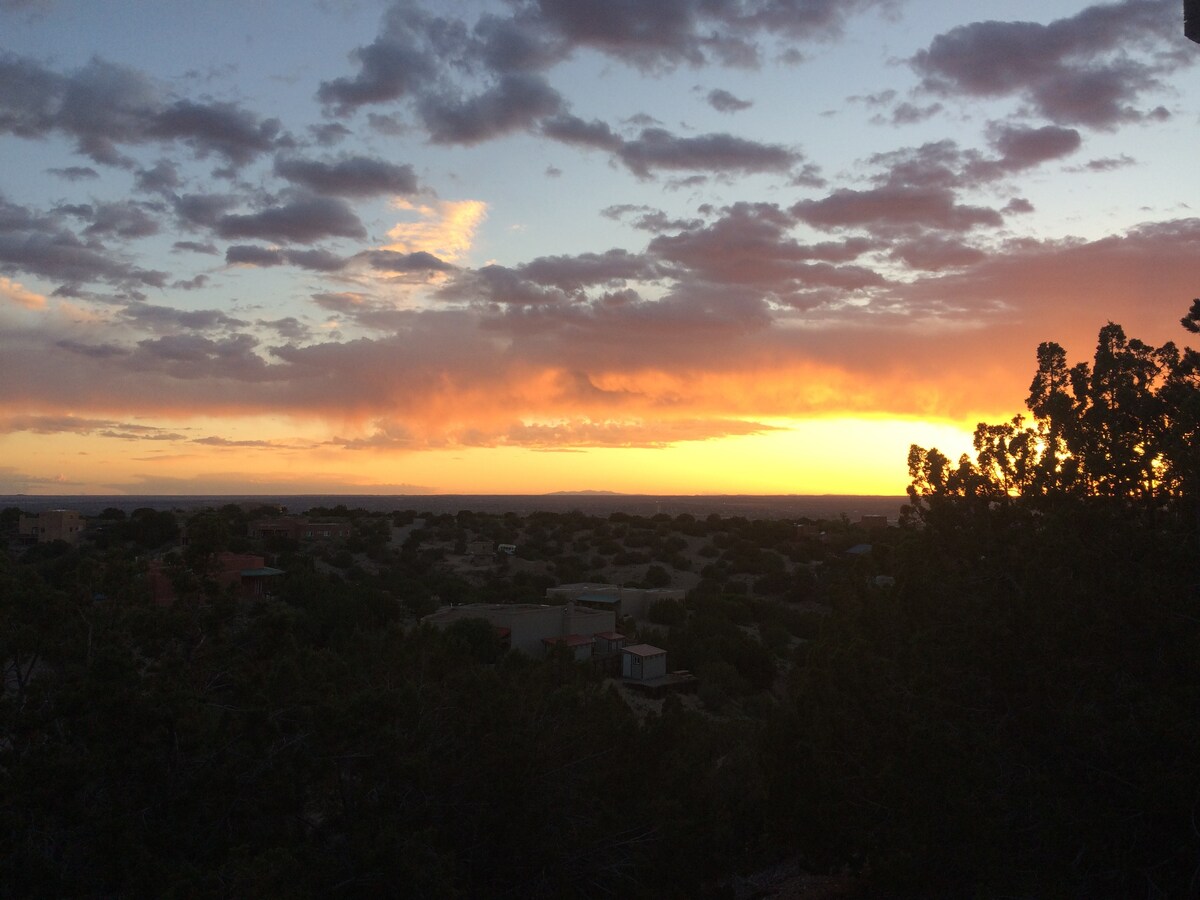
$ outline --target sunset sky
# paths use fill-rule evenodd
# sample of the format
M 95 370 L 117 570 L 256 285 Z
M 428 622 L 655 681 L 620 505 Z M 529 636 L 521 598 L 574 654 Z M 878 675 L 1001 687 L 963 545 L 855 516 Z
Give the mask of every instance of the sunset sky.
M 1179 1 L 966 3 L 956 0 L 460 0 L 385 3 L 372 0 L 0 0 L 0 493 L 531 493 L 584 489 L 647 493 L 904 493 L 909 443 L 965 451 L 973 425 L 1022 412 L 1040 340 L 1058 340 L 1073 361 L 1090 357 L 1098 329 L 1111 319 L 1151 343 L 1185 338 L 1177 322 L 1200 291 L 1200 49 L 1184 39 Z

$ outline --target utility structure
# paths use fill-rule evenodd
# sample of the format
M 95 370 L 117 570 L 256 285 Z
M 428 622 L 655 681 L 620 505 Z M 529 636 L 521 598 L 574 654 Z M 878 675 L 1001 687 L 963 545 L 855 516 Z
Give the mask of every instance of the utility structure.
M 1200 43 L 1200 0 L 1184 0 L 1184 33 L 1187 38 L 1195 42 Z

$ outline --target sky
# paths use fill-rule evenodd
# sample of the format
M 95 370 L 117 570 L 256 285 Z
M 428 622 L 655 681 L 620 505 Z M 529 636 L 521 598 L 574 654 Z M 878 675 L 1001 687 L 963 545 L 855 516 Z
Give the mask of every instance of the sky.
M 975 423 L 1003 421 L 1023 411 L 1040 341 L 1058 341 L 1073 362 L 1091 357 L 1098 329 L 1111 320 L 1151 344 L 1184 338 L 1177 322 L 1200 292 L 1200 46 L 1184 39 L 1179 1 L 967 3 L 956 0 L 187 0 L 0 0 L 0 494 L 525 493 L 584 490 L 671 494 L 903 494 L 909 444 L 965 452 Z

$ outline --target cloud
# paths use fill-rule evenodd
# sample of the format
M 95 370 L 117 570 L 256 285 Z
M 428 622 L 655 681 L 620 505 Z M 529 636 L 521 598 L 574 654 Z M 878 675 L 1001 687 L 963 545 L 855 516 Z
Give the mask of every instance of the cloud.
M 278 119 L 260 120 L 255 116 L 231 103 L 214 103 L 204 104 L 186 100 L 179 100 L 157 113 L 149 125 L 148 136 L 178 139 L 192 147 L 198 156 L 203 157 L 215 152 L 234 165 L 244 165 L 273 148 L 281 128 Z
M 273 147 L 281 129 L 277 120 L 263 120 L 229 102 L 200 103 L 188 100 L 166 101 L 159 86 L 134 69 L 97 58 L 67 75 L 54 72 L 31 60 L 9 53 L 0 58 L 0 132 L 27 138 L 42 138 L 56 131 L 74 138 L 79 152 L 102 164 L 130 168 L 134 163 L 119 151 L 121 145 L 139 146 L 153 141 L 176 140 L 190 147 L 198 158 L 218 153 L 231 165 L 242 166 Z
M 11 202 L 0 196 L 0 268 L 19 271 L 70 284 L 80 284 L 101 281 L 129 288 L 140 286 L 162 287 L 166 281 L 166 272 L 141 269 L 109 251 L 95 240 L 84 241 L 63 225 L 61 216 L 40 213 Z M 90 215 L 94 209 L 79 210 Z
M 479 94 L 464 100 L 448 94 L 427 95 L 418 105 L 422 120 L 434 143 L 471 145 L 521 129 L 527 129 L 538 119 L 558 113 L 563 105 L 563 97 L 540 76 L 525 74 L 505 74 L 496 84 Z
M 707 103 L 717 112 L 730 113 L 741 111 L 753 106 L 753 101 L 740 99 L 724 89 L 712 89 L 706 96 Z
M 264 268 L 290 264 L 301 268 L 322 272 L 337 272 L 345 268 L 348 263 L 347 259 L 325 250 L 316 249 L 308 250 L 297 250 L 274 248 L 266 248 L 253 245 L 232 245 L 226 249 L 225 262 L 232 265 L 241 265 Z
M 1178 37 L 1178 5 L 1166 0 L 1126 0 L 1114 4 L 1090 6 L 1070 17 L 1047 23 L 986 21 L 960 26 L 940 35 L 910 60 L 925 90 L 942 96 L 987 97 L 1017 96 L 1029 102 L 1038 113 L 1055 123 L 1086 125 L 1095 128 L 1111 128 L 1124 122 L 1161 117 L 1165 111 L 1136 108 L 1141 94 L 1157 86 L 1159 68 L 1186 64 L 1169 58 L 1152 58 L 1146 55 Z M 1135 58 L 1140 51 L 1149 61 Z
M 425 251 L 419 251 L 404 253 L 388 250 L 377 250 L 360 253 L 357 258 L 366 260 L 371 267 L 377 270 L 396 273 L 431 272 L 448 272 L 454 270 L 453 266 Z
M 62 168 L 52 168 L 45 170 L 49 173 L 60 177 L 70 182 L 75 182 L 99 178 L 99 173 L 93 168 L 89 166 L 71 166 Z
M 252 214 L 225 214 L 216 221 L 215 232 L 223 238 L 253 238 L 282 242 L 311 243 L 329 237 L 366 238 L 366 230 L 351 207 L 342 199 L 307 195 L 298 195 L 282 205 L 271 207 Z
M 398 2 L 393 5 L 385 16 L 382 32 L 371 44 L 359 48 L 351 55 L 360 66 L 356 76 L 321 82 L 317 96 L 321 102 L 343 116 L 364 105 L 388 102 L 402 98 L 433 81 L 439 70 L 437 49 L 425 34 L 426 27 L 435 21 L 410 2 Z
M 42 295 L 26 289 L 19 283 L 0 275 L 0 296 L 6 300 L 17 305 L 31 310 L 44 308 L 46 304 L 46 298 Z
M 207 331 L 214 330 L 228 330 L 248 326 L 248 322 L 228 316 L 222 311 L 213 309 L 189 310 L 181 310 L 170 307 L 144 303 L 126 305 L 120 313 L 121 318 L 146 330 L 173 334 L 181 329 Z
M 173 250 L 193 252 L 211 255 L 215 255 L 219 252 L 216 246 L 210 243 L 205 242 L 187 241 L 177 241 L 172 244 Z
M 27 414 L 19 415 L 0 416 L 0 434 L 27 432 L 44 435 L 65 433 L 90 435 L 94 434 L 126 440 L 183 440 L 183 436 L 160 427 L 122 422 L 114 420 L 85 418 L 72 415 L 45 415 Z
M 789 214 L 774 205 L 740 203 L 723 210 L 723 215 L 712 224 L 652 238 L 647 252 L 663 261 L 682 268 L 690 277 L 716 284 L 758 285 L 779 295 L 803 286 L 823 285 L 857 288 L 884 283 L 880 276 L 863 267 L 829 265 L 850 261 L 873 247 L 867 239 L 812 245 L 801 244 L 788 234 L 797 221 Z
M 368 197 L 383 194 L 412 194 L 418 191 L 418 182 L 411 166 L 394 164 L 378 159 L 362 156 L 344 156 L 338 160 L 329 162 L 288 157 L 276 157 L 275 174 L 320 194 L 354 197 Z
M 785 172 L 801 160 L 799 154 L 780 145 L 765 144 L 727 134 L 709 134 L 685 138 L 678 137 L 663 129 L 647 128 L 635 140 L 623 142 L 616 154 L 635 175 L 647 177 L 656 170 L 698 170 L 735 173 Z
M 1001 215 L 993 209 L 959 204 L 952 191 L 939 188 L 919 188 L 903 186 L 886 186 L 863 191 L 843 188 L 834 191 L 822 199 L 801 201 L 791 207 L 791 211 L 798 219 L 823 230 L 857 227 L 891 230 L 921 227 L 953 232 L 965 232 L 981 226 L 999 227 L 1003 222 Z
M 425 252 L 444 261 L 457 262 L 470 251 L 477 231 L 487 214 L 487 203 L 476 200 L 446 201 L 440 200 L 430 204 L 416 205 L 406 200 L 395 200 L 392 205 L 398 209 L 415 212 L 420 218 L 415 222 L 400 222 L 386 233 L 392 242 L 380 249 L 406 254 Z

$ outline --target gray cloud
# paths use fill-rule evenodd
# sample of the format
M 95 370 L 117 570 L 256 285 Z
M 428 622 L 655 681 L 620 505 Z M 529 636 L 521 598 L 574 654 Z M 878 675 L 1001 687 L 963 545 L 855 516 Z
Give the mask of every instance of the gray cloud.
M 167 273 L 139 268 L 106 249 L 96 239 L 86 242 L 62 225 L 58 217 L 39 214 L 0 197 L 0 271 L 16 271 L 32 273 L 56 281 L 78 284 L 100 281 L 124 287 L 143 286 L 161 287 L 166 283 Z M 79 207 L 77 211 L 92 214 L 92 207 Z
M 346 267 L 348 260 L 331 252 L 319 249 L 303 250 L 268 248 L 252 245 L 232 245 L 226 249 L 225 259 L 227 263 L 263 267 L 270 267 L 288 264 L 315 271 L 328 272 L 340 271 Z
M 72 166 L 61 168 L 52 168 L 45 170 L 49 173 L 63 178 L 68 181 L 74 182 L 99 178 L 99 174 L 94 168 L 87 166 Z
M 302 185 L 317 193 L 353 197 L 367 197 L 383 194 L 414 194 L 418 189 L 418 182 L 411 166 L 394 164 L 378 159 L 362 156 L 345 156 L 338 160 L 329 162 L 291 157 L 276 157 L 274 173 L 292 182 Z
M 422 98 L 418 105 L 422 120 L 428 130 L 432 141 L 445 144 L 473 144 L 517 130 L 530 127 L 537 119 L 558 113 L 563 105 L 562 97 L 541 76 L 525 74 L 506 74 L 492 87 L 473 97 L 462 99 L 443 94 L 431 94 Z
M 407 253 L 385 250 L 374 250 L 360 253 L 357 258 L 363 259 L 375 270 L 399 273 L 426 272 L 434 271 L 445 272 L 454 270 L 454 266 L 425 251 Z
M 753 101 L 740 99 L 724 89 L 713 89 L 707 95 L 706 99 L 709 105 L 718 112 L 731 113 L 743 110 L 753 106 Z
M 138 71 L 96 58 L 73 73 L 62 75 L 12 53 L 0 57 L 0 131 L 27 138 L 40 138 L 57 131 L 74 137 L 79 151 L 99 163 L 130 168 L 134 164 L 117 149 L 122 145 L 141 145 L 152 141 L 179 140 L 201 158 L 215 152 L 232 165 L 242 165 L 272 148 L 281 128 L 276 120 L 262 120 L 231 103 L 200 103 L 184 100 L 166 103 L 158 86 Z
M 640 177 L 647 177 L 654 171 L 688 169 L 734 173 L 785 172 L 800 160 L 799 154 L 780 145 L 764 144 L 727 134 L 710 134 L 684 138 L 676 137 L 664 129 L 650 128 L 643 130 L 637 139 L 624 143 L 616 153 L 631 171 Z
M 986 21 L 960 26 L 938 36 L 910 60 L 925 89 L 937 94 L 983 97 L 1019 96 L 1029 101 L 1040 114 L 1057 123 L 1110 128 L 1122 122 L 1162 116 L 1165 111 L 1138 109 L 1135 105 L 1143 92 L 1156 86 L 1157 66 L 1182 64 L 1158 59 L 1149 62 L 1136 59 L 1133 53 L 1161 48 L 1179 31 L 1177 4 L 1164 0 L 1124 0 L 1115 4 L 1090 6 L 1074 16 L 1043 24 L 1031 22 Z
M 801 201 L 790 208 L 791 212 L 799 219 L 815 227 L 827 230 L 851 227 L 864 227 L 887 230 L 917 227 L 956 232 L 967 231 L 980 226 L 998 227 L 1004 222 L 999 213 L 989 208 L 958 204 L 953 192 L 947 189 L 927 187 L 884 186 L 864 191 L 839 188 L 822 199 Z
M 220 217 L 215 224 L 215 233 L 224 238 L 252 238 L 282 242 L 311 243 L 326 237 L 344 237 L 361 239 L 366 237 L 366 230 L 349 205 L 341 199 L 326 197 L 298 195 L 288 202 L 250 214 L 227 214 Z

